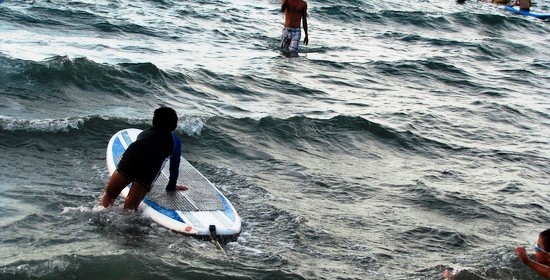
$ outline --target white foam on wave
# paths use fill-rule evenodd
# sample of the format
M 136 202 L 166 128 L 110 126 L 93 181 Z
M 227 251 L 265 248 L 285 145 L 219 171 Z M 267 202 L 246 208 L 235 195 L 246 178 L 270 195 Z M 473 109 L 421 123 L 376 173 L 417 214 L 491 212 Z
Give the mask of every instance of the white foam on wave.
M 98 212 L 95 210 L 95 206 L 94 208 L 91 208 L 83 206 L 78 206 L 76 207 L 64 207 L 61 213 L 59 214 L 64 214 L 72 212 L 77 212 L 81 213 L 90 212 Z
M 0 127 L 4 130 L 14 131 L 21 130 L 39 131 L 46 132 L 55 132 L 59 131 L 66 132 L 72 129 L 77 129 L 86 121 L 82 118 L 73 118 L 51 119 L 17 119 L 9 117 L 0 117 Z
M 179 121 L 179 123 L 178 128 L 184 131 L 187 135 L 191 136 L 194 135 L 199 136 L 201 133 L 206 121 L 203 117 L 193 117 L 189 116 L 191 117 L 186 117 L 182 120 Z
M 21 274 L 25 275 L 30 278 L 39 278 L 47 275 L 54 271 L 62 272 L 66 270 L 71 265 L 70 261 L 63 258 L 52 258 L 35 263 L 31 264 L 29 263 L 23 264 L 13 267 L 2 268 L 2 272 L 8 273 Z

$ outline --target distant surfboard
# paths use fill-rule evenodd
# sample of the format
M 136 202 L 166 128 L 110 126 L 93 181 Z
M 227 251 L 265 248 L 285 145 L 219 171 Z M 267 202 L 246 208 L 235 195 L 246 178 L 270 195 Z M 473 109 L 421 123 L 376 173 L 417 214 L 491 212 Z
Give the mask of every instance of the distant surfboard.
M 518 8 L 520 7 L 514 6 L 504 6 L 504 9 L 508 11 L 526 16 L 530 16 L 545 20 L 550 18 L 550 13 L 536 13 L 528 11 L 523 11 Z
M 150 218 L 161 225 L 172 230 L 190 235 L 203 236 L 209 238 L 213 234 L 224 239 L 235 238 L 241 230 L 241 219 L 228 199 L 207 179 L 182 156 L 179 171 L 178 185 L 183 185 L 190 188 L 186 191 L 167 192 L 165 188 L 168 182 L 169 174 L 169 164 L 165 164 L 159 176 L 154 183 L 152 189 L 139 206 L 138 210 L 142 211 L 145 216 Z M 131 143 L 135 141 L 142 130 L 136 129 L 124 129 L 114 134 L 108 143 L 106 161 L 111 176 L 115 170 L 124 152 Z M 130 185 L 123 189 L 121 195 L 126 198 L 130 189 Z

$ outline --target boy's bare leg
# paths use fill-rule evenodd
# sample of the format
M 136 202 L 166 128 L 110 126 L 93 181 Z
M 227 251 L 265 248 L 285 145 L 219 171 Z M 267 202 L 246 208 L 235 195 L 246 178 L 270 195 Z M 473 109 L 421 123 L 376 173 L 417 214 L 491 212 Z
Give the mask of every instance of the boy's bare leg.
M 148 190 L 140 184 L 136 182 L 133 182 L 129 193 L 127 197 L 126 198 L 124 205 L 124 209 L 135 210 L 137 210 L 137 208 L 148 192 Z
M 100 200 L 100 204 L 104 207 L 109 207 L 113 205 L 116 199 L 120 193 L 130 182 L 126 177 L 116 171 L 115 171 L 111 177 L 105 189 L 102 199 Z

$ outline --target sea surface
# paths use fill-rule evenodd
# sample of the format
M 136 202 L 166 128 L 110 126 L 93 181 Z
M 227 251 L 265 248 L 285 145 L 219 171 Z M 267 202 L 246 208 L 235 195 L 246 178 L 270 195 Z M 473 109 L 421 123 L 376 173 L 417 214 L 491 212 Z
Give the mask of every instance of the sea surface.
M 542 279 L 518 261 L 513 249 L 525 245 L 531 256 L 539 232 L 550 227 L 550 22 L 505 12 L 503 7 L 479 1 L 467 1 L 462 5 L 450 0 L 388 1 L 347 0 L 343 1 L 308 0 L 309 46 L 301 46 L 299 57 L 285 57 L 279 50 L 283 17 L 278 0 L 243 1 L 239 0 L 76 0 L 5 0 L 0 3 L 0 279 L 440 279 L 447 268 L 459 279 Z M 177 110 L 180 121 L 176 131 L 183 141 L 183 155 L 231 200 L 244 221 L 238 240 L 225 244 L 226 255 L 209 242 L 170 231 L 136 213 L 124 213 L 120 198 L 114 208 L 100 210 L 97 205 L 108 177 L 104 154 L 109 138 L 119 130 L 131 127 L 144 129 L 150 126 L 153 111 L 160 106 L 170 106 Z M 550 12 L 550 1 L 533 0 L 533 12 Z

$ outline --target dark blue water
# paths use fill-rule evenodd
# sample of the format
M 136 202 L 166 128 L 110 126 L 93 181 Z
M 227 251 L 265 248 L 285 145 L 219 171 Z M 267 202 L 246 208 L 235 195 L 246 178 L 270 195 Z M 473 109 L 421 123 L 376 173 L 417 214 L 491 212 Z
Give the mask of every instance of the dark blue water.
M 440 279 L 446 267 L 458 272 L 458 279 L 540 279 L 517 260 L 513 248 L 526 245 L 530 254 L 538 233 L 550 226 L 550 197 L 547 190 L 550 179 L 550 23 L 505 12 L 502 7 L 474 0 L 462 5 L 449 1 L 309 1 L 310 42 L 297 58 L 286 58 L 278 50 L 283 18 L 278 1 L 165 1 L 9 1 L 0 3 L 0 279 Z M 118 130 L 130 127 L 148 128 L 155 108 L 168 105 L 176 109 L 181 120 L 177 131 L 184 143 L 183 155 L 232 201 L 243 219 L 243 230 L 237 242 L 227 243 L 225 256 L 211 243 L 172 232 L 137 214 L 124 214 L 120 206 L 97 212 L 98 201 L 108 177 L 104 156 L 108 139 Z M 550 13 L 550 4 L 534 0 L 533 11 Z

